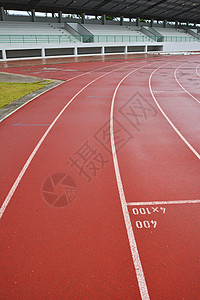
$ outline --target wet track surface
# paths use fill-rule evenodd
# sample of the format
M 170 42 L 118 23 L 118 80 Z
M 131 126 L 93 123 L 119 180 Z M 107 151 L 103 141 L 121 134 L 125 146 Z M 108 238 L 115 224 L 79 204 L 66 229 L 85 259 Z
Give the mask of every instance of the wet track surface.
M 51 63 L 32 66 L 28 65 L 20 66 L 12 64 L 2 71 L 18 74 L 63 80 L 62 84 L 40 96 L 17 111 L 0 123 L 1 207 L 1 284 L 0 294 L 2 299 L 163 299 L 180 299 L 195 300 L 200 298 L 199 282 L 200 278 L 200 258 L 199 254 L 200 228 L 200 193 L 199 189 L 200 175 L 200 59 L 198 55 L 190 56 L 154 57 L 145 58 L 139 57 L 113 61 L 73 62 Z

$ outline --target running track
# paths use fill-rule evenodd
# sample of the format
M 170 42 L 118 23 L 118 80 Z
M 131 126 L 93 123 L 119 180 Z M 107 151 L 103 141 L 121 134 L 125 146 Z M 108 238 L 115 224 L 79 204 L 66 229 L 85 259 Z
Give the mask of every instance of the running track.
M 161 299 L 182 299 L 195 300 L 200 299 L 200 256 L 199 252 L 200 240 L 200 223 L 199 218 L 200 192 L 200 56 L 193 55 L 103 62 L 77 63 L 4 69 L 3 71 L 63 80 L 62 84 L 33 100 L 11 115 L 0 123 L 1 221 L 1 281 L 0 294 L 2 299 Z

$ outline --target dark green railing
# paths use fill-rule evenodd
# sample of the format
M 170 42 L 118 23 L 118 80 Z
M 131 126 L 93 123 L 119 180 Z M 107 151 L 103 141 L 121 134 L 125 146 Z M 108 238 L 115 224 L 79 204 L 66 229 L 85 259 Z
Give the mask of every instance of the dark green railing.
M 137 35 L 139 36 L 133 35 L 96 35 L 90 36 L 84 35 L 83 38 L 84 42 L 90 43 L 94 42 L 101 43 L 114 43 L 119 42 L 117 43 L 124 42 L 143 42 L 152 41 L 149 37 L 145 36 L 143 36 Z
M 35 43 L 33 44 L 42 43 L 48 43 L 46 44 L 55 43 L 74 43 L 78 42 L 83 43 L 119 43 L 128 42 L 126 43 L 135 42 L 152 42 L 152 38 L 147 36 L 125 35 L 81 35 L 83 36 L 77 35 L 0 35 L 0 43 L 4 43 L 15 44 L 17 43 L 22 44 Z M 158 37 L 160 36 L 154 38 L 156 42 L 184 42 L 199 41 L 195 37 L 169 36 Z
M 82 37 L 78 35 L 77 36 L 71 35 L 0 35 L 0 43 L 7 43 L 11 44 L 18 43 L 22 44 L 33 43 L 57 43 L 69 43 L 82 42 Z
M 192 37 L 189 37 L 185 36 L 187 37 L 179 36 L 164 36 L 164 42 L 193 42 L 198 41 L 196 38 L 191 36 Z

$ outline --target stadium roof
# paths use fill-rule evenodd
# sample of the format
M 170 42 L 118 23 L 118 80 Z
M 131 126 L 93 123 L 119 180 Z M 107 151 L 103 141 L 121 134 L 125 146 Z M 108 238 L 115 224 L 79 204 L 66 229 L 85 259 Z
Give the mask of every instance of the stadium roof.
M 0 0 L 0 6 L 2 6 L 6 9 L 15 10 L 29 10 L 34 9 L 40 12 L 56 12 L 61 11 L 64 13 L 76 13 L 78 14 L 83 13 L 95 15 L 100 15 L 105 14 L 111 16 L 138 17 L 142 18 L 175 21 L 179 21 L 200 22 L 200 0 L 8 0 L 2 1 Z

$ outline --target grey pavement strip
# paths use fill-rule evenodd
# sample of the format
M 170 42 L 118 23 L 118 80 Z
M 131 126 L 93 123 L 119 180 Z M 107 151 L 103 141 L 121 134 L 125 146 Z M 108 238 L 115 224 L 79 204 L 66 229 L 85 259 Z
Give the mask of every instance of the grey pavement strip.
M 32 83 L 40 81 L 45 80 L 44 78 L 38 77 L 29 76 L 20 74 L 16 74 L 5 72 L 0 72 L 0 82 L 7 82 L 24 83 Z
M 42 94 L 51 89 L 61 84 L 64 81 L 59 80 L 49 79 L 37 77 L 33 77 L 24 75 L 13 74 L 7 73 L 3 74 L 1 74 L 5 72 L 0 72 L 0 82 L 14 82 L 31 83 L 43 80 L 47 80 L 53 82 L 48 85 L 19 99 L 14 101 L 0 109 L 0 122 L 2 121 L 22 106 L 34 99 L 41 94 Z

